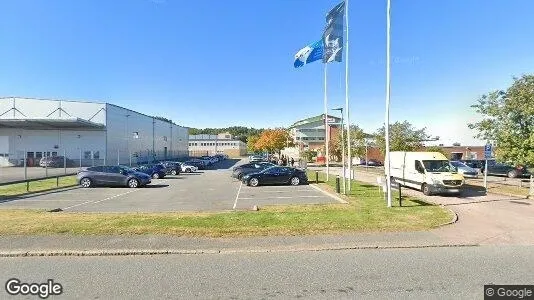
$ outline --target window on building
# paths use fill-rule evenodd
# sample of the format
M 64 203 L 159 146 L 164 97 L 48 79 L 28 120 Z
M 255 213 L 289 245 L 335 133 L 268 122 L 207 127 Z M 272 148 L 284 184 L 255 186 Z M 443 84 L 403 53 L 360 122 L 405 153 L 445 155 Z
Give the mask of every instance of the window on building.
M 99 153 L 99 151 L 94 151 L 93 154 L 93 158 L 95 159 L 99 159 L 100 158 Z
M 34 156 L 34 152 L 27 152 L 27 158 L 33 158 Z
M 91 159 L 91 151 L 85 151 L 84 154 L 84 159 Z
M 296 140 L 300 140 L 300 137 L 296 137 Z
M 323 137 L 319 137 L 318 140 L 325 140 L 325 138 Z M 352 146 L 352 143 L 351 144 Z
M 52 152 L 52 156 L 55 157 L 59 154 L 56 152 Z

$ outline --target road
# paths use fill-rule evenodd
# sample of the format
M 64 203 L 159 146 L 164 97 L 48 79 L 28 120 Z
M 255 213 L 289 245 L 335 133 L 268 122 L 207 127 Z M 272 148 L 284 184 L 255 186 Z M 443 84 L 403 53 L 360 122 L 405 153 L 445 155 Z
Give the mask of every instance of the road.
M 390 249 L 262 253 L 138 256 L 76 257 L 45 257 L 1 258 L 2 282 L 14 276 L 24 282 L 43 282 L 50 278 L 63 285 L 64 295 L 50 299 L 279 299 L 392 299 L 396 298 L 439 299 L 447 298 L 464 299 L 483 299 L 483 284 L 534 284 L 534 246 L 482 246 L 477 247 Z M 8 297 L 4 287 L 0 299 Z

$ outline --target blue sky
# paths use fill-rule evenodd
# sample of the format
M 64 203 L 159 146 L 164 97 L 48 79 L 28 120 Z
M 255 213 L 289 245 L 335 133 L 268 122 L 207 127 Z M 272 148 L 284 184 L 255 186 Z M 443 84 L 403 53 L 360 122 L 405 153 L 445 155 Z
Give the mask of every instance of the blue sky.
M 257 127 L 289 126 L 293 121 L 323 113 L 323 63 L 316 62 L 299 69 L 293 69 L 294 54 L 301 48 L 320 38 L 326 12 L 339 2 L 330 0 L 198 1 L 172 0 L 19 0 L 0 2 L 0 95 L 77 100 L 106 101 L 149 114 L 166 116 L 187 127 L 224 127 L 234 125 Z M 529 0 L 459 0 L 439 1 L 417 0 L 392 0 L 392 75 L 391 120 L 407 120 L 419 127 L 427 127 L 430 134 L 440 136 L 446 145 L 456 141 L 466 144 L 477 144 L 465 124 L 479 117 L 468 107 L 482 94 L 495 89 L 506 88 L 512 81 L 512 76 L 531 72 L 534 68 L 534 17 L 534 2 Z M 351 120 L 371 133 L 384 123 L 385 75 L 385 0 L 351 0 L 349 4 L 349 48 Z M 328 65 L 328 90 L 330 107 L 344 105 L 344 62 Z

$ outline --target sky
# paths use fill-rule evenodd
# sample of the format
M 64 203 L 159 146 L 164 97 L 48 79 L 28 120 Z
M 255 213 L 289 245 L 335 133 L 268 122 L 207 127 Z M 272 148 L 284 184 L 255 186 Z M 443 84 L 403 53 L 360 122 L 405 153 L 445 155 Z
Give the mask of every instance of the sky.
M 0 8 L 0 95 L 54 99 L 108 102 L 147 114 L 168 117 L 180 125 L 194 128 L 240 126 L 260 128 L 286 127 L 298 120 L 324 113 L 324 63 L 315 62 L 298 69 L 293 68 L 294 55 L 299 49 L 321 38 L 327 12 L 340 1 L 336 0 L 209 0 L 205 1 L 173 0 L 1 0 Z M 407 120 L 418 128 L 426 127 L 429 134 L 440 137 L 439 144 L 484 145 L 466 125 L 480 118 L 470 106 L 483 94 L 498 89 L 506 89 L 516 77 L 534 70 L 534 0 L 458 0 L 440 1 L 418 0 L 391 0 L 391 91 L 390 122 Z M 385 123 L 386 51 L 386 0 L 350 0 L 348 5 L 349 21 L 349 79 L 350 121 L 368 132 L 374 132 Z M 345 105 L 345 61 L 347 57 L 344 52 L 343 63 L 329 63 L 327 70 L 327 90 L 329 109 Z

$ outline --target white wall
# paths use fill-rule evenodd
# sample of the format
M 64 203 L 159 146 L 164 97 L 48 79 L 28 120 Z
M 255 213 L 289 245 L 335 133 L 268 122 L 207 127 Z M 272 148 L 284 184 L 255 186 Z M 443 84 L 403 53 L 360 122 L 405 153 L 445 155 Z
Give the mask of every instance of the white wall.
M 164 154 L 165 147 L 167 147 L 167 158 L 169 158 L 188 155 L 188 138 L 187 129 L 183 127 L 174 125 L 172 127 L 172 139 L 171 136 L 171 124 L 115 105 L 108 104 L 106 109 L 107 117 L 107 149 L 109 160 L 111 164 L 116 164 L 118 156 L 121 164 L 129 164 L 129 153 L 132 153 L 132 164 L 139 162 L 151 161 L 155 154 L 155 159 L 160 160 L 165 159 Z
M 9 156 L 9 160 L 13 163 L 24 158 L 24 151 L 29 152 L 34 152 L 34 157 L 37 156 L 37 152 L 57 152 L 57 156 L 66 154 L 67 158 L 75 160 L 80 159 L 80 148 L 83 156 L 85 151 L 99 152 L 102 160 L 105 148 L 105 131 L 63 130 L 33 130 L 11 129 L 0 129 L 0 137 L 7 137 L 8 142 L 7 145 Z

